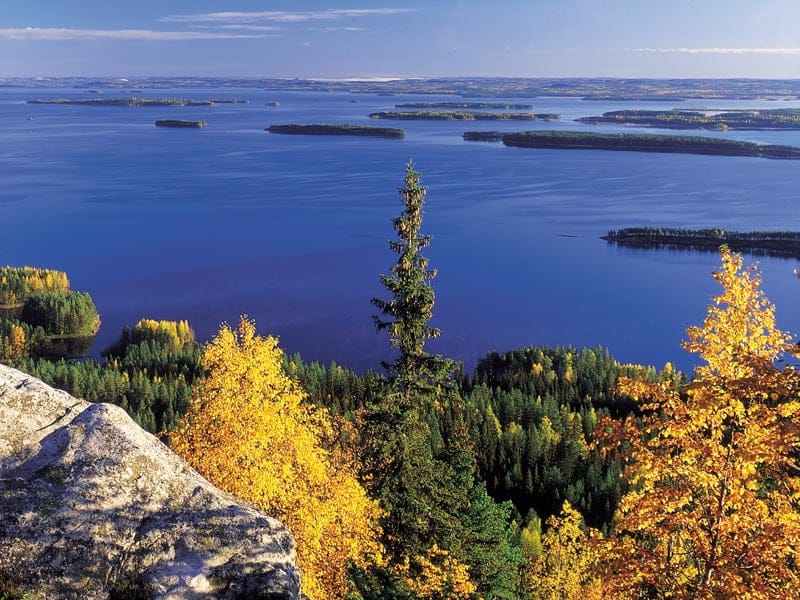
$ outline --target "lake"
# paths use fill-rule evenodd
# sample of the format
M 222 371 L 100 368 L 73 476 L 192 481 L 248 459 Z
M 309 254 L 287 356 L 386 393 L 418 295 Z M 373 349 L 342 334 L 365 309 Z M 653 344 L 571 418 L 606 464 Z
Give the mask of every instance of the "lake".
M 593 102 L 570 98 L 514 98 L 507 101 L 533 103 L 533 111 L 561 113 L 565 119 L 553 122 L 455 122 L 371 121 L 366 115 L 402 102 L 448 100 L 441 96 L 268 92 L 259 89 L 143 90 L 141 97 L 248 99 L 250 104 L 222 104 L 211 107 L 116 107 L 24 104 L 34 98 L 90 98 L 85 90 L 0 88 L 0 264 L 41 266 L 66 270 L 74 288 L 91 292 L 104 321 L 93 352 L 109 346 L 123 328 L 141 318 L 188 319 L 202 341 L 211 337 L 223 321 L 235 324 L 244 312 L 256 320 L 260 332 L 278 335 L 286 352 L 300 352 L 304 359 L 338 363 L 362 371 L 391 356 L 385 336 L 373 330 L 371 297 L 387 297 L 378 280 L 395 262 L 386 242 L 394 236 L 390 221 L 401 209 L 397 188 L 403 184 L 404 165 L 412 159 L 428 190 L 423 229 L 434 236 L 427 255 L 438 272 L 434 323 L 444 332 L 429 348 L 472 364 L 488 351 L 531 345 L 606 346 L 617 360 L 662 366 L 668 360 L 688 371 L 697 360 L 679 347 L 688 325 L 701 323 L 710 298 L 718 289 L 710 276 L 720 257 L 709 253 L 619 249 L 599 239 L 607 230 L 631 226 L 716 227 L 733 230 L 800 229 L 800 164 L 791 161 L 670 154 L 522 149 L 461 140 L 465 130 L 560 128 L 609 132 L 635 129 L 577 124 L 570 119 L 625 108 L 670 109 L 677 103 Z M 800 332 L 800 284 L 792 274 L 796 260 L 745 257 L 745 263 L 760 262 L 767 294 L 776 304 L 779 327 Z M 283 123 L 351 123 L 405 128 L 405 140 L 270 135 L 263 128 Z M 767 143 L 800 145 L 800 132 L 752 131 L 707 134 Z M 677 107 L 778 108 L 775 102 L 697 100 Z M 153 126 L 161 117 L 207 121 L 206 129 L 166 129 Z M 103 90 L 99 97 L 130 96 L 130 91 Z M 779 107 L 796 108 L 799 102 L 781 102 Z

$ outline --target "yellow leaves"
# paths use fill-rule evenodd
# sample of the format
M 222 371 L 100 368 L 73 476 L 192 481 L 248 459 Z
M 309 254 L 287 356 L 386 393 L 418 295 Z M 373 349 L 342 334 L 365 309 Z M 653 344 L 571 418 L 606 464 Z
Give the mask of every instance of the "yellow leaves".
M 588 590 L 598 585 L 593 575 L 597 559 L 593 545 L 581 527 L 582 516 L 565 501 L 560 514 L 547 519 L 547 531 L 542 537 L 542 545 L 541 556 L 529 562 L 529 569 L 525 575 L 528 591 L 532 597 L 541 600 L 576 600 L 588 597 Z
M 0 360 L 12 360 L 24 357 L 27 353 L 26 342 L 26 335 L 24 329 L 19 325 L 15 323 L 11 323 L 5 335 L 0 331 Z
M 136 340 L 142 338 L 148 339 L 158 337 L 162 338 L 169 343 L 171 349 L 176 350 L 184 347 L 184 344 L 195 342 L 195 335 L 193 331 L 186 320 L 177 321 L 173 321 L 146 319 L 142 319 L 134 325 L 133 334 L 133 339 Z
M 697 369 L 697 375 L 710 374 L 729 380 L 736 380 L 754 376 L 765 368 L 769 368 L 780 352 L 788 350 L 789 335 L 775 328 L 774 307 L 764 296 L 759 288 L 761 279 L 754 267 L 742 268 L 742 256 L 732 254 L 727 247 L 722 247 L 722 268 L 713 275 L 723 288 L 723 292 L 714 298 L 702 327 L 690 327 L 687 332 L 690 341 L 683 343 L 686 349 L 700 354 L 708 364 Z
M 451 557 L 447 551 L 440 548 L 435 544 L 427 550 L 425 555 L 416 557 L 413 561 L 406 559 L 403 565 L 398 567 L 395 574 L 402 578 L 419 600 L 437 600 L 441 599 L 456 600 L 468 600 L 474 597 L 476 590 L 474 585 L 470 580 L 468 566 Z
M 0 306 L 6 306 L 20 304 L 30 295 L 37 292 L 68 292 L 70 285 L 66 273 L 59 271 L 29 267 L 12 267 L 8 266 L 0 268 Z
M 742 260 L 725 249 L 722 254 L 723 266 L 715 275 L 724 291 L 715 298 L 702 327 L 689 327 L 686 348 L 699 353 L 708 364 L 696 369 L 696 379 L 683 389 L 639 379 L 620 380 L 618 391 L 643 401 L 641 421 L 605 422 L 609 430 L 602 432 L 599 440 L 630 448 L 632 456 L 625 475 L 637 486 L 622 498 L 611 544 L 606 546 L 603 562 L 605 582 L 616 597 L 632 597 L 645 592 L 672 598 L 797 598 L 797 575 L 792 567 L 798 559 L 798 544 L 790 540 L 800 539 L 800 517 L 795 506 L 798 485 L 791 455 L 800 443 L 800 404 L 791 398 L 800 386 L 800 373 L 793 367 L 778 369 L 774 362 L 788 349 L 789 336 L 775 327 L 774 308 L 759 290 L 760 278 L 754 268 L 742 269 Z
M 379 554 L 376 522 L 379 512 L 377 504 L 368 498 L 349 467 L 325 450 L 322 437 L 330 431 L 330 419 L 326 411 L 315 409 L 305 402 L 305 395 L 298 383 L 286 375 L 282 366 L 283 354 L 274 338 L 257 336 L 254 322 L 243 317 L 236 331 L 225 325 L 206 347 L 201 361 L 209 376 L 195 388 L 190 408 L 179 429 L 169 435 L 170 445 L 208 479 L 222 489 L 254 503 L 267 513 L 284 521 L 296 536 L 298 561 L 303 573 L 304 592 L 313 600 L 344 597 L 346 586 L 345 567 L 350 560 L 360 563 L 365 556 Z

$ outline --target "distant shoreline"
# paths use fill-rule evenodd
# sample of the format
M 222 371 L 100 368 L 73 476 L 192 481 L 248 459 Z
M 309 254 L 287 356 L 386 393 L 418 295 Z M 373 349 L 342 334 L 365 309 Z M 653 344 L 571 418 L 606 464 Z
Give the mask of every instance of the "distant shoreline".
M 568 97 L 586 100 L 679 102 L 692 98 L 714 101 L 723 99 L 784 101 L 800 99 L 800 79 L 711 79 L 703 78 L 681 79 L 555 77 L 551 78 L 470 77 L 409 78 L 333 78 L 319 79 L 303 77 L 284 78 L 180 77 L 155 76 L 119 79 L 114 77 L 72 77 L 52 78 L 30 77 L 6 77 L 2 82 L 3 86 L 38 88 L 70 87 L 83 93 L 93 93 L 107 89 L 138 93 L 142 89 L 255 88 L 270 92 L 278 91 L 333 92 L 356 94 L 432 94 L 469 99 L 482 98 L 507 98 Z
M 25 101 L 27 104 L 40 105 L 70 105 L 93 106 L 120 106 L 124 107 L 157 106 L 187 106 L 191 107 L 208 106 L 213 106 L 217 104 L 248 104 L 249 100 L 192 100 L 177 98 L 153 98 L 131 97 L 122 97 L 120 98 L 101 98 L 71 99 L 67 98 L 49 99 L 37 99 Z

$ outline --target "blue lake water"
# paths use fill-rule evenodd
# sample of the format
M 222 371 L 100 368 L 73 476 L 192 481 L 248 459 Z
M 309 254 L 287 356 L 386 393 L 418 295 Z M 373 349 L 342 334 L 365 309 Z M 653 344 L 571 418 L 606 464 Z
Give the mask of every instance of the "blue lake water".
M 280 335 L 282 348 L 325 363 L 333 360 L 361 371 L 390 356 L 386 339 L 372 327 L 370 298 L 384 295 L 378 275 L 389 270 L 395 258 L 387 246 L 407 160 L 413 160 L 428 191 L 423 230 L 434 237 L 427 255 L 437 269 L 435 321 L 444 333 L 430 348 L 473 364 L 483 353 L 531 344 L 606 346 L 619 361 L 663 365 L 668 359 L 688 371 L 696 359 L 679 348 L 688 325 L 700 323 L 716 286 L 709 274 L 720 262 L 716 254 L 618 249 L 599 239 L 608 229 L 639 225 L 800 230 L 800 163 L 749 158 L 591 151 L 532 150 L 461 141 L 462 131 L 482 129 L 589 128 L 570 119 L 625 108 L 643 108 L 642 103 L 592 102 L 566 98 L 528 99 L 536 112 L 558 112 L 565 120 L 547 123 L 374 122 L 366 114 L 401 102 L 446 99 L 439 97 L 267 92 L 255 89 L 143 91 L 142 96 L 248 99 L 251 103 L 197 107 L 98 107 L 24 104 L 28 98 L 89 97 L 83 90 L 0 88 L 0 264 L 44 266 L 66 270 L 74 288 L 91 292 L 104 322 L 94 352 L 113 342 L 123 327 L 141 318 L 188 319 L 202 340 L 211 337 L 223 321 L 235 323 L 243 312 L 256 319 L 260 332 Z M 760 258 L 765 290 L 776 305 L 779 327 L 800 332 L 800 284 L 791 273 L 798 261 Z M 405 140 L 269 135 L 266 125 L 290 123 L 356 123 L 404 127 Z M 800 145 L 800 132 L 753 132 L 708 133 L 761 142 Z M 799 107 L 797 102 L 692 101 L 678 104 L 682 108 Z M 155 128 L 158 118 L 203 119 L 209 124 L 204 130 Z M 647 109 L 672 108 L 677 104 L 647 102 Z M 596 131 L 619 131 L 624 128 L 603 126 Z M 103 96 L 131 94 L 108 90 Z

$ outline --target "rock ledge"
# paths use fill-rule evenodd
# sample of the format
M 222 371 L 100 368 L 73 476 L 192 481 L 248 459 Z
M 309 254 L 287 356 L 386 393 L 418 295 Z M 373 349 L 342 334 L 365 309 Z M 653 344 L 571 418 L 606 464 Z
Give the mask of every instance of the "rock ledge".
M 112 590 L 133 586 L 147 590 L 148 597 L 163 599 L 229 598 L 300 599 L 300 576 L 296 566 L 293 539 L 286 526 L 212 486 L 156 438 L 139 428 L 121 408 L 107 404 L 89 404 L 13 369 L 0 364 L 0 565 L 22 583 L 19 588 L 37 598 L 106 599 Z

